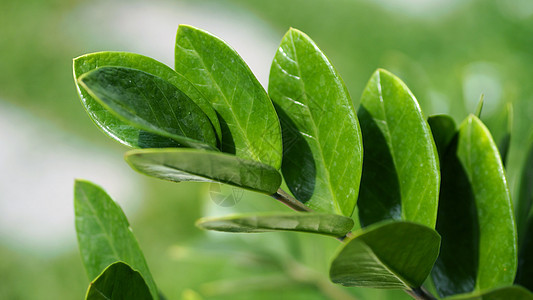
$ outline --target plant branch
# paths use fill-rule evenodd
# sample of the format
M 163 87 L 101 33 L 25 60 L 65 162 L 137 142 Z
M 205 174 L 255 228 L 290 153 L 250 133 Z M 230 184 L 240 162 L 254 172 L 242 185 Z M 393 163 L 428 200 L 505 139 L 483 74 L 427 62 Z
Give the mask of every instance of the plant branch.
M 280 188 L 277 192 L 271 195 L 273 198 L 277 200 L 286 205 L 292 209 L 296 211 L 305 212 L 313 212 L 313 210 L 308 207 L 304 204 L 296 199 Z
M 420 288 L 415 288 L 411 290 L 405 290 L 405 292 L 415 299 L 420 300 L 435 300 L 438 298 L 435 298 L 432 294 L 427 291 L 422 287 L 418 287 Z
M 313 210 L 308 207 L 304 204 L 288 194 L 283 189 L 279 188 L 277 192 L 271 195 L 275 199 L 286 205 L 290 208 L 296 211 L 303 212 L 313 212 Z M 405 290 L 405 292 L 415 299 L 418 300 L 436 300 L 436 298 L 422 287 L 409 290 Z M 350 231 L 346 235 L 337 238 L 341 243 L 345 242 L 345 240 L 353 235 Z

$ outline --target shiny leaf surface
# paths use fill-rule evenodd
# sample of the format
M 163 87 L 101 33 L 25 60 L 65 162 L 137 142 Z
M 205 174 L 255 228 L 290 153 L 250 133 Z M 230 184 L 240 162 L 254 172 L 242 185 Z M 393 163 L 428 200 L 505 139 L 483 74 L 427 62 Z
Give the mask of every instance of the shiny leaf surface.
M 363 229 L 358 233 L 354 233 L 354 237 L 348 239 L 332 263 L 330 271 L 330 277 L 333 282 L 346 286 L 406 289 L 420 287 L 429 274 L 439 251 L 440 238 L 437 232 L 425 226 L 414 223 L 399 221 L 375 224 Z
M 175 182 L 188 181 L 215 181 L 268 194 L 272 194 L 276 192 L 281 183 L 281 176 L 277 170 L 270 166 L 251 160 L 241 158 L 230 154 L 192 149 L 146 149 L 134 150 L 127 152 L 125 158 L 132 168 L 146 175 Z
M 81 75 L 79 79 L 80 83 L 88 93 L 102 105 L 124 121 L 142 130 L 173 139 L 181 145 L 186 147 L 216 149 L 216 136 L 212 126 L 207 116 L 190 98 L 170 83 L 160 78 L 139 70 L 120 67 L 102 67 Z
M 149 289 L 140 273 L 134 270 L 129 266 L 122 262 L 116 262 L 107 267 L 90 285 L 86 296 L 86 300 L 128 300 L 132 299 L 141 300 L 153 300 Z
M 149 288 L 153 299 L 159 299 L 158 292 L 141 250 L 132 232 L 127 219 L 121 209 L 106 193 L 102 188 L 90 182 L 82 180 L 77 180 L 74 187 L 75 195 L 74 201 L 75 211 L 75 222 L 79 247 L 82 259 L 89 278 L 93 279 L 100 275 L 109 265 L 118 261 L 123 261 L 141 274 Z
M 372 76 L 363 93 L 358 114 L 362 132 L 364 148 L 363 170 L 360 194 L 358 202 L 360 222 L 364 226 L 386 219 L 404 220 L 422 224 L 431 228 L 435 226 L 437 210 L 440 178 L 438 158 L 436 149 L 429 126 L 425 119 L 415 98 L 403 82 L 392 74 L 384 70 L 379 69 Z
M 83 74 L 91 71 L 99 67 L 110 66 L 125 67 L 140 70 L 161 78 L 171 83 L 181 90 L 197 104 L 209 118 L 220 140 L 221 134 L 221 130 L 217 115 L 209 102 L 189 81 L 169 67 L 151 58 L 138 54 L 123 52 L 98 52 L 81 56 L 73 60 L 73 65 L 74 77 L 81 101 L 85 109 L 91 118 L 100 129 L 112 138 L 127 146 L 138 148 L 151 148 L 177 146 L 173 140 L 149 133 L 138 129 L 124 122 L 106 109 L 87 92 L 78 82 L 78 78 Z
M 262 214 L 247 214 L 223 217 L 209 218 L 204 218 L 197 221 L 196 225 L 203 229 L 227 232 L 242 232 L 249 233 L 279 231 L 293 231 L 314 233 L 339 237 L 343 236 L 353 228 L 354 224 L 353 219 L 346 217 L 332 214 L 300 213 L 296 214 L 292 213 L 266 213 Z
M 440 295 L 447 296 L 474 291 L 483 291 L 502 286 L 512 284 L 516 268 L 516 235 L 509 192 L 500 156 L 489 131 L 477 117 L 471 115 L 460 125 L 458 134 L 451 143 L 441 161 L 442 180 L 437 228 L 442 237 L 441 253 L 432 272 L 433 281 Z
M 184 75 L 211 103 L 218 114 L 222 129 L 222 151 L 235 154 L 240 157 L 255 160 L 279 169 L 281 165 L 282 150 L 281 137 L 281 132 L 278 118 L 270 99 L 249 68 L 236 51 L 220 39 L 205 31 L 186 25 L 180 25 L 177 32 L 175 52 L 175 68 L 177 72 Z
M 350 97 L 342 80 L 328 59 L 308 36 L 298 30 L 292 29 L 286 33 L 276 54 L 270 72 L 269 93 L 275 104 L 282 126 L 284 155 L 282 169 L 283 174 L 289 188 L 296 198 L 317 211 L 340 214 L 350 216 L 354 209 L 358 197 L 362 166 L 362 141 L 360 129 Z

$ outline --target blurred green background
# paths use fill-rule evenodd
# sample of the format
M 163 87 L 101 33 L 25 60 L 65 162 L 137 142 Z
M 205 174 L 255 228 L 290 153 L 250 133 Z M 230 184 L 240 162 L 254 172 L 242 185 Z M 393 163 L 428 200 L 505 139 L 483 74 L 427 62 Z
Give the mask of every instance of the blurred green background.
M 213 203 L 213 185 L 194 183 L 172 184 L 144 177 L 131 171 L 122 160 L 124 148 L 103 135 L 90 121 L 79 102 L 72 79 L 71 58 L 90 52 L 104 50 L 123 50 L 145 54 L 172 65 L 174 34 L 179 23 L 187 23 L 213 32 L 229 42 L 240 52 L 262 83 L 266 86 L 271 59 L 284 32 L 290 27 L 298 28 L 311 36 L 333 62 L 346 83 L 356 106 L 363 88 L 373 71 L 379 67 L 386 68 L 402 78 L 415 94 L 426 114 L 449 113 L 459 122 L 474 109 L 481 94 L 486 95 L 482 118 L 498 140 L 504 134 L 505 104 L 512 103 L 514 110 L 513 133 L 507 171 L 512 190 L 516 194 L 517 180 L 532 131 L 533 99 L 533 2 L 528 0 L 378 0 L 286 0 L 250 1 L 242 0 L 162 1 L 0 0 L 0 299 L 82 299 L 89 281 L 84 272 L 75 242 L 71 187 L 75 177 L 88 178 L 103 186 L 124 207 L 160 289 L 171 299 L 324 299 L 404 299 L 403 292 L 340 288 L 328 283 L 327 270 L 328 262 L 338 243 L 333 239 L 289 233 L 253 235 L 227 235 L 202 232 L 194 227 L 194 221 L 201 216 L 242 211 L 286 210 L 268 197 L 246 192 L 236 206 L 227 208 Z M 223 194 L 237 193 L 230 188 L 223 187 Z

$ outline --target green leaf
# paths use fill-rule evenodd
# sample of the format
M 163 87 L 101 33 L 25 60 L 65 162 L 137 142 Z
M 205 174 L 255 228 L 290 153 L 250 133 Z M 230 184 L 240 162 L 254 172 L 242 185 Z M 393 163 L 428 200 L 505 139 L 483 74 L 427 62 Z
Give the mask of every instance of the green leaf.
M 437 228 L 442 237 L 441 251 L 432 273 L 436 289 L 441 296 L 447 296 L 475 291 L 483 291 L 512 283 L 516 269 L 516 234 L 510 196 L 502 163 L 498 151 L 489 131 L 477 117 L 470 115 L 460 126 L 458 134 L 451 143 L 441 160 L 442 182 L 441 186 Z
M 132 232 L 126 217 L 121 209 L 106 193 L 102 188 L 90 182 L 82 180 L 76 180 L 74 189 L 75 193 L 74 201 L 75 211 L 75 220 L 78 242 L 81 255 L 85 268 L 90 279 L 96 278 L 109 265 L 118 261 L 123 261 L 140 273 L 146 282 L 154 299 L 159 299 L 157 288 L 145 260 L 142 252 Z
M 438 151 L 440 159 L 444 155 L 450 143 L 454 137 L 457 132 L 456 125 L 453 119 L 450 116 L 442 114 L 444 115 L 433 115 L 428 118 L 428 123 L 431 129 L 433 136 L 434 141 Z
M 107 267 L 90 285 L 86 295 L 86 300 L 128 300 L 132 299 L 141 300 L 150 300 L 154 299 L 151 295 L 147 285 L 140 273 L 134 270 L 124 262 L 116 262 Z
M 463 295 L 445 298 L 451 300 L 533 300 L 533 295 L 530 291 L 520 286 L 515 285 L 513 286 L 509 286 L 497 288 L 483 293 L 475 293 L 468 295 Z
M 170 83 L 160 78 L 145 72 L 130 68 L 116 67 L 101 67 L 80 76 L 78 80 L 85 90 L 102 105 L 124 121 L 142 130 L 173 139 L 181 145 L 186 147 L 216 149 L 216 137 L 212 126 L 207 116 L 190 98 Z
M 523 164 L 521 177 L 520 182 L 518 204 L 516 214 L 516 218 L 519 238 L 521 239 L 523 235 L 522 232 L 526 227 L 526 223 L 528 222 L 528 218 L 533 211 L 533 143 L 530 142 L 529 148 L 525 160 Z
M 188 181 L 205 181 L 209 182 L 216 181 L 268 194 L 274 194 L 281 184 L 281 176 L 277 170 L 270 166 L 255 161 L 242 158 L 230 154 L 192 149 L 148 149 L 132 150 L 126 153 L 125 158 L 132 168 L 139 172 L 150 176 L 175 182 Z
M 279 169 L 281 165 L 282 151 L 281 134 L 278 117 L 268 96 L 249 68 L 235 50 L 220 39 L 205 31 L 186 25 L 180 25 L 177 32 L 175 52 L 175 68 L 177 72 L 184 75 L 201 93 L 207 97 L 218 114 L 222 129 L 222 151 L 235 154 L 240 157 L 255 160 Z
M 533 291 L 533 255 L 532 257 L 533 249 L 533 209 L 530 213 L 526 223 L 524 225 L 521 232 L 519 253 L 518 260 L 518 268 L 515 280 L 515 283 L 523 286 Z
M 506 111 L 504 123 L 506 125 L 506 129 L 503 136 L 499 139 L 498 146 L 498 150 L 499 150 L 504 167 L 505 167 L 507 160 L 509 149 L 510 147 L 511 135 L 513 124 L 513 107 L 511 103 L 507 103 L 509 104 L 506 107 Z
M 221 129 L 216 113 L 207 99 L 184 77 L 173 70 L 169 67 L 151 58 L 137 54 L 122 52 L 98 52 L 81 56 L 73 60 L 73 66 L 74 76 L 80 98 L 83 105 L 90 117 L 101 130 L 109 136 L 127 146 L 138 148 L 153 148 L 173 146 L 178 145 L 173 140 L 156 135 L 143 131 L 131 126 L 123 121 L 107 110 L 86 91 L 78 82 L 78 78 L 83 74 L 103 66 L 111 66 L 126 67 L 140 70 L 161 78 L 173 84 L 193 100 L 203 111 L 209 118 L 216 132 L 219 139 L 221 138 Z
M 436 149 L 429 126 L 425 119 L 415 98 L 403 82 L 392 74 L 384 70 L 379 69 L 372 76 L 363 93 L 358 114 L 362 132 L 364 148 L 362 181 L 358 203 L 360 222 L 364 226 L 386 219 L 404 220 L 422 224 L 434 229 L 436 219 L 440 178 L 438 158 Z
M 370 287 L 388 289 L 408 289 L 420 287 L 430 272 L 439 251 L 440 238 L 437 232 L 425 226 L 414 223 L 401 221 L 387 222 L 375 224 L 363 229 L 347 241 L 331 264 L 330 277 L 333 282 L 346 286 Z
M 351 99 L 342 80 L 328 59 L 308 36 L 295 29 L 290 29 L 282 40 L 271 67 L 269 83 L 269 93 L 275 104 L 282 125 L 284 154 L 282 169 L 284 178 L 289 188 L 298 200 L 318 211 L 340 214 L 350 217 L 356 205 L 361 177 L 363 153 L 361 133 Z
M 354 224 L 353 220 L 347 217 L 331 214 L 305 213 L 265 213 L 263 214 L 243 214 L 231 216 L 211 218 L 203 218 L 197 221 L 196 225 L 203 229 L 227 232 L 242 232 L 249 233 L 279 231 L 295 231 L 330 235 L 336 237 L 340 237 L 345 235 L 353 228 Z
M 484 94 L 481 94 L 477 106 L 476 105 L 475 116 L 477 116 L 479 119 L 481 116 L 481 115 L 484 103 Z
M 516 212 L 519 243 L 518 270 L 515 283 L 519 284 L 533 290 L 533 256 L 531 255 L 533 252 L 533 142 L 530 146 L 523 168 L 521 178 L 518 203 L 518 208 Z

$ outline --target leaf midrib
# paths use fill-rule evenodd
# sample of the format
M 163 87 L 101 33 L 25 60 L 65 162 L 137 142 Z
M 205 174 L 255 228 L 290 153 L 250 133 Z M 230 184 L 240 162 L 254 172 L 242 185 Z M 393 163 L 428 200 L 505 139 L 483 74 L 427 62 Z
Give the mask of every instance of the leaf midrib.
M 310 121 L 313 127 L 316 142 L 317 142 L 319 153 L 322 159 L 323 168 L 327 178 L 327 185 L 329 190 L 332 197 L 334 207 L 337 213 L 343 213 L 339 206 L 336 195 L 332 189 L 332 185 L 331 176 L 329 171 L 326 167 L 326 162 L 322 148 L 322 144 L 319 140 L 318 129 L 315 123 L 314 117 L 311 113 L 308 103 L 304 106 L 308 113 Z M 300 82 L 304 91 L 303 96 L 306 100 L 306 103 L 309 100 L 307 94 L 305 84 L 300 67 L 298 56 L 295 45 L 292 31 L 290 35 L 291 44 L 295 58 L 294 57 L 294 62 L 296 62 L 296 66 L 299 79 L 300 77 L 299 83 Z
M 187 49 L 183 47 L 177 43 L 179 47 L 185 50 L 192 50 L 194 54 L 200 61 L 203 67 L 203 68 L 214 83 L 214 85 L 217 89 L 224 100 L 226 104 L 228 109 L 231 113 L 239 131 L 241 131 L 241 135 L 244 137 L 244 141 L 247 147 L 248 152 L 252 154 L 254 159 L 258 161 L 263 161 L 258 158 L 258 154 L 254 150 L 254 149 L 250 143 L 247 133 L 242 127 L 239 120 L 235 114 L 234 110 L 233 110 L 231 105 L 226 96 L 222 91 L 219 84 L 215 79 L 212 74 L 208 69 L 202 57 L 198 53 L 194 44 L 188 36 L 184 34 L 184 38 L 188 40 L 192 48 L 193 49 Z M 236 83 L 235 89 L 237 85 Z
M 116 259 L 120 259 L 121 258 L 112 242 L 111 241 L 111 237 L 106 229 L 106 227 L 102 222 L 95 208 L 89 199 L 89 198 L 85 189 L 82 189 L 82 192 L 85 199 L 85 201 L 88 205 L 100 228 L 105 234 L 104 235 L 109 244 Z

